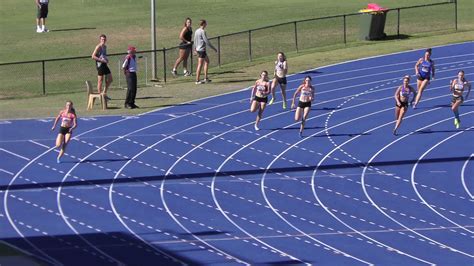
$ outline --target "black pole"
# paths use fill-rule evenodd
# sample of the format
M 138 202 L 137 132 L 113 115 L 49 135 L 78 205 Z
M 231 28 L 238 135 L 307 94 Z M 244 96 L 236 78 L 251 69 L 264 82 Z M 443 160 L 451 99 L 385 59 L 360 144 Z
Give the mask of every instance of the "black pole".
M 297 23 L 295 20 L 294 24 L 294 28 L 295 42 L 296 51 L 298 54 L 298 43 L 297 28 Z
M 400 8 L 397 8 L 397 37 L 400 38 Z
M 251 38 L 251 30 L 248 31 L 249 48 L 249 61 L 252 61 L 252 53 Z
M 346 31 L 346 15 L 343 15 L 343 22 L 344 38 L 344 44 L 348 43 L 347 42 Z
M 457 32 L 458 28 L 458 5 L 457 0 L 454 0 L 455 6 L 455 29 Z
M 221 67 L 221 47 L 220 42 L 221 38 L 219 35 L 217 40 L 218 42 L 218 66 Z
M 46 93 L 45 77 L 45 62 L 43 59 L 42 64 L 42 76 L 43 80 L 42 81 L 43 95 L 47 94 Z
M 166 48 L 163 48 L 163 71 L 164 75 L 163 77 L 165 84 L 167 80 L 166 78 L 167 76 L 166 74 L 167 70 L 166 63 Z

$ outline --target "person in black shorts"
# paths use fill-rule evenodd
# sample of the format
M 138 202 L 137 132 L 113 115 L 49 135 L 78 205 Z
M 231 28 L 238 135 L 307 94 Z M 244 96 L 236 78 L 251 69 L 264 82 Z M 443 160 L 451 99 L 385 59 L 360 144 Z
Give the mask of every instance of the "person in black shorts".
M 299 121 L 301 118 L 301 123 L 299 133 L 300 138 L 303 136 L 303 132 L 307 118 L 311 109 L 311 104 L 314 99 L 315 90 L 311 83 L 312 79 L 310 76 L 306 76 L 302 84 L 298 87 L 293 96 L 291 108 L 294 109 L 295 107 L 295 100 L 297 95 L 299 94 L 299 100 L 298 105 L 296 108 L 295 117 L 295 121 Z
M 403 84 L 396 89 L 394 97 L 396 102 L 395 111 L 395 117 L 396 121 L 395 126 L 393 130 L 393 134 L 397 136 L 397 130 L 399 127 L 408 108 L 409 103 L 411 94 L 413 94 L 413 97 L 411 97 L 411 105 L 415 101 L 417 93 L 415 89 L 409 85 L 410 76 L 406 75 L 403 79 Z
M 67 101 L 66 104 L 65 109 L 61 110 L 57 116 L 51 129 L 53 132 L 60 119 L 61 120 L 60 124 L 60 128 L 56 140 L 56 148 L 60 148 L 60 150 L 57 159 L 57 163 L 61 163 L 61 158 L 65 151 L 66 147 L 70 140 L 72 135 L 73 130 L 77 127 L 77 117 L 72 101 Z
M 258 112 L 254 126 L 254 128 L 257 132 L 259 129 L 258 124 L 262 118 L 264 110 L 268 101 L 268 96 L 270 92 L 271 85 L 268 79 L 268 71 L 262 71 L 259 79 L 256 81 L 254 86 L 253 86 L 250 100 L 251 102 L 250 112 L 256 112 L 258 109 Z
M 272 98 L 269 104 L 272 105 L 275 99 L 275 89 L 278 84 L 280 87 L 281 92 L 283 101 L 282 100 L 282 105 L 283 109 L 286 109 L 286 92 L 287 80 L 286 76 L 288 72 L 288 65 L 286 57 L 284 53 L 280 51 L 277 55 L 277 59 L 275 62 L 274 78 L 273 79 L 271 88 Z
M 113 80 L 111 72 L 107 65 L 109 61 L 107 55 L 107 46 L 105 45 L 107 38 L 105 34 L 101 34 L 99 38 L 100 38 L 100 42 L 95 48 L 92 54 L 92 59 L 95 60 L 98 76 L 98 80 L 97 87 L 98 93 L 105 94 L 107 100 L 111 99 L 106 95 L 109 87 Z M 106 79 L 104 91 L 102 91 L 102 87 L 104 78 Z
M 48 10 L 49 0 L 35 0 L 37 8 L 37 15 L 36 19 L 37 27 L 36 32 L 39 33 L 45 32 L 49 32 L 49 31 L 46 27 L 46 17 L 47 19 L 49 8 Z
M 188 71 L 187 64 L 188 58 L 192 49 L 192 35 L 193 33 L 191 25 L 192 25 L 192 20 L 188 17 L 185 21 L 184 26 L 181 31 L 179 37 L 181 41 L 179 45 L 179 56 L 174 65 L 173 68 L 172 72 L 173 76 L 177 76 L 177 68 L 180 63 L 183 62 L 183 70 L 184 76 L 190 76 L 192 72 Z

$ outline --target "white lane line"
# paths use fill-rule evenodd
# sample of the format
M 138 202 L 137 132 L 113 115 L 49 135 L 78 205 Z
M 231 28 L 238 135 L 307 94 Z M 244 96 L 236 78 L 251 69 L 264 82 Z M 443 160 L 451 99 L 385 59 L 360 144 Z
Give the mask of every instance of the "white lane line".
M 367 191 L 365 180 L 365 174 L 369 165 L 379 154 L 392 145 L 416 132 L 444 122 L 453 119 L 450 117 L 420 128 L 417 130 L 400 137 L 388 144 L 373 155 L 364 167 L 363 171 L 361 175 L 361 186 L 366 197 L 377 210 L 385 216 L 402 227 L 409 230 L 411 232 L 442 247 L 447 248 L 451 251 L 470 257 L 474 258 L 474 256 L 470 254 L 454 248 L 447 245 L 439 242 L 424 235 L 412 230 L 408 227 L 386 213 L 380 206 L 376 204 Z M 393 121 L 389 123 L 383 124 L 363 133 L 368 133 L 383 127 L 393 124 Z M 333 151 L 338 150 L 338 147 L 341 147 L 359 137 L 358 136 L 344 142 L 334 149 Z M 441 109 L 439 108 L 436 108 L 429 110 L 408 117 L 411 117 L 425 113 L 427 113 Z M 463 114 L 463 116 L 474 112 L 473 111 Z
M 465 181 L 465 171 L 467 167 L 469 161 L 474 157 L 474 152 L 466 161 L 463 165 L 461 172 L 461 178 L 463 186 L 465 190 L 472 200 L 473 198 L 474 200 L 474 196 L 469 189 Z
M 15 174 L 13 173 L 8 171 L 0 168 L 0 171 L 8 174 L 13 176 Z
M 322 164 L 330 155 L 336 151 L 341 149 L 346 144 L 356 139 L 365 134 L 383 127 L 393 124 L 393 121 L 386 123 L 376 127 L 350 139 L 339 145 L 325 155 L 325 157 L 321 159 L 313 172 L 312 181 L 311 180 L 312 186 L 313 194 L 317 200 L 320 205 L 332 216 L 341 223 L 352 230 L 357 232 L 359 231 L 344 222 L 329 210 L 329 208 L 322 202 L 317 194 L 316 189 L 315 177 L 317 172 L 319 168 Z M 407 117 L 409 118 L 420 115 L 437 110 L 442 108 L 434 108 L 434 109 L 415 114 Z M 421 259 L 411 255 L 404 253 L 408 256 L 421 261 L 428 264 L 432 264 L 432 263 Z M 393 218 L 389 216 L 379 209 L 381 212 L 394 221 L 403 226 L 402 224 L 397 221 Z M 364 168 L 363 173 L 365 173 L 367 168 L 367 164 Z M 362 186 L 365 192 L 366 192 L 364 183 Z M 363 118 L 368 115 L 364 115 L 366 116 L 358 117 L 357 119 Z M 384 110 L 386 111 L 394 108 L 389 108 Z M 444 247 L 446 245 L 440 244 Z M 345 123 L 351 122 L 350 120 Z M 366 197 L 370 197 L 367 195 L 366 193 Z M 367 238 L 368 236 L 363 235 Z M 439 98 L 438 96 L 434 98 Z M 372 201 L 373 205 L 375 203 Z M 372 241 L 377 241 L 376 239 Z M 306 138 L 310 138 L 310 136 Z M 301 142 L 305 140 L 301 140 Z M 425 238 L 425 236 L 421 236 Z M 406 226 L 403 227 L 407 228 Z
M 0 148 L 0 150 L 5 152 L 9 154 L 17 157 L 27 161 L 30 161 L 30 159 L 28 158 L 15 153 L 2 148 Z
M 436 210 L 426 201 L 418 190 L 415 179 L 415 172 L 418 165 L 421 160 L 429 153 L 437 147 L 443 143 L 469 130 L 474 128 L 474 127 L 469 127 L 469 128 L 461 130 L 461 131 L 454 134 L 437 143 L 420 156 L 416 163 L 414 165 L 412 169 L 411 176 L 411 183 L 415 193 L 416 193 L 419 199 L 432 211 L 450 223 L 472 234 L 474 233 L 474 231 L 472 231 L 460 225 L 454 221 L 448 218 Z
M 33 140 L 27 140 L 32 143 L 48 149 L 49 148 L 51 148 L 49 146 L 42 144 Z

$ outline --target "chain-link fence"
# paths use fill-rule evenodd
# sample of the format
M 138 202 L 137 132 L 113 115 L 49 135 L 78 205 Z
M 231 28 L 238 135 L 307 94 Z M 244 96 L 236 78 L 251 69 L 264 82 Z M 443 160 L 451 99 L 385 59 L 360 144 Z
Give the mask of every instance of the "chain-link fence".
M 360 26 L 360 13 L 342 15 L 297 21 L 250 30 L 216 37 L 210 39 L 211 43 L 218 48 L 218 53 L 209 52 L 210 62 L 210 67 L 216 67 L 227 64 L 273 55 L 280 51 L 288 52 L 358 41 Z M 90 56 L 0 64 L 0 98 L 77 92 L 85 90 L 84 81 L 91 80 L 94 84 L 97 79 L 97 72 L 95 68 L 95 63 Z M 396 38 L 402 35 L 408 35 L 453 29 L 457 29 L 457 1 L 449 1 L 440 3 L 391 9 L 387 13 L 385 33 Z M 171 70 L 178 55 L 179 47 L 161 49 L 156 51 L 157 65 L 157 78 L 166 82 L 171 74 Z M 138 61 L 138 86 L 147 86 L 153 76 L 151 63 L 154 51 L 142 51 L 137 53 Z M 122 61 L 126 54 L 109 54 L 109 65 L 114 81 L 112 87 L 127 87 L 121 67 Z M 196 63 L 196 59 L 192 55 L 188 61 L 188 69 L 192 70 Z

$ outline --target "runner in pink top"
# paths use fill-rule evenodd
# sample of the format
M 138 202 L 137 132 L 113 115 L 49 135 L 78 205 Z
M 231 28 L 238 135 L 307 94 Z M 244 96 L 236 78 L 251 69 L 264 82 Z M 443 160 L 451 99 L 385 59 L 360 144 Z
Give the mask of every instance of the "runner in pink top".
M 61 110 L 55 120 L 52 128 L 51 129 L 53 132 L 56 127 L 57 123 L 61 120 L 60 128 L 56 140 L 56 148 L 60 148 L 59 154 L 57 158 L 57 163 L 62 162 L 60 160 L 64 153 L 67 145 L 71 138 L 73 129 L 77 128 L 77 117 L 73 105 L 72 101 L 67 101 L 65 109 Z

